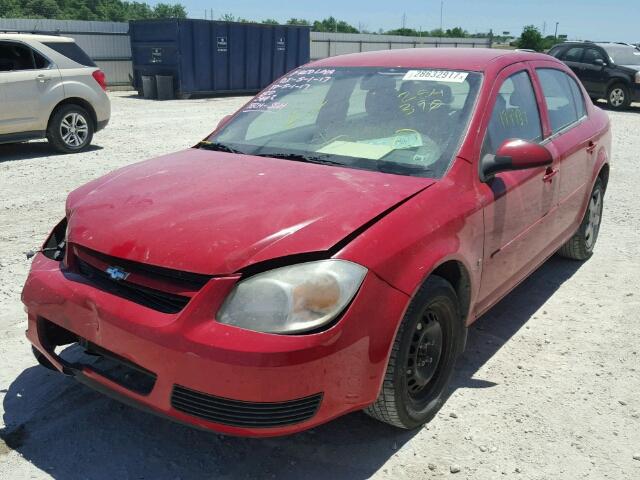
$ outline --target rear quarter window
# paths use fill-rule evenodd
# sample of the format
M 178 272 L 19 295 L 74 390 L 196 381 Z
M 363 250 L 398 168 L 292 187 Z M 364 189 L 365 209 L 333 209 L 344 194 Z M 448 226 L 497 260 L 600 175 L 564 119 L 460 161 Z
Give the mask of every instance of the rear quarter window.
M 44 45 L 62 55 L 84 66 L 91 67 L 96 67 L 96 65 L 91 59 L 76 43 L 70 42 L 44 42 Z

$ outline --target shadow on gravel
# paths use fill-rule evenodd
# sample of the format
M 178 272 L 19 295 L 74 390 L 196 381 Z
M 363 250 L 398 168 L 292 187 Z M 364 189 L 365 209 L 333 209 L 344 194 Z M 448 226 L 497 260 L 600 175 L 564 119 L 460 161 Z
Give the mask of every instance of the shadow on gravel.
M 581 262 L 564 259 L 557 256 L 553 256 L 535 272 L 488 312 L 477 320 L 469 330 L 466 349 L 463 357 L 459 360 L 456 374 L 452 382 L 452 391 L 458 388 L 486 388 L 494 385 L 494 383 L 473 379 L 475 372 L 491 358 L 506 343 L 523 327 L 532 316 L 554 293 L 567 280 L 582 266 Z
M 627 109 L 621 110 L 617 110 L 610 107 L 606 101 L 602 100 L 599 100 L 593 104 L 597 106 L 606 111 L 611 112 L 626 113 L 624 112 L 631 113 L 640 113 L 640 103 L 632 103 Z
M 11 450 L 16 450 L 28 461 L 56 479 L 103 479 L 126 478 L 137 479 L 256 478 L 301 479 L 331 478 L 336 479 L 362 479 L 370 477 L 403 445 L 418 433 L 397 430 L 370 419 L 361 413 L 348 415 L 323 426 L 290 437 L 270 439 L 249 439 L 226 437 L 185 427 L 120 404 L 102 396 L 69 379 L 40 367 L 31 367 L 21 373 L 11 385 L 4 399 L 4 421 L 6 428 L 0 431 L 0 458 Z M 550 260 L 470 329 L 466 355 L 461 360 L 452 384 L 451 392 L 458 388 L 490 388 L 492 383 L 473 379 L 473 375 L 521 328 L 562 283 L 576 272 L 581 263 L 554 258 Z
M 0 163 L 11 161 L 24 160 L 45 157 L 68 155 L 74 155 L 60 153 L 55 150 L 45 141 L 33 141 L 29 142 L 6 144 L 0 145 Z M 103 147 L 95 145 L 90 145 L 84 152 L 88 152 L 102 150 Z

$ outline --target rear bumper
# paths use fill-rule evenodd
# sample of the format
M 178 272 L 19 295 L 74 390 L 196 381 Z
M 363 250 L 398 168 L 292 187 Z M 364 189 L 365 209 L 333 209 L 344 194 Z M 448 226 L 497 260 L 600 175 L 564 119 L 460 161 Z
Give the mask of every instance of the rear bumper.
M 98 121 L 97 124 L 96 132 L 101 130 L 105 128 L 108 124 L 109 123 L 109 119 L 105 119 L 107 120 Z
M 27 336 L 31 343 L 49 359 L 57 369 L 73 376 L 84 383 L 126 402 L 183 423 L 228 434 L 247 436 L 272 436 L 288 434 L 307 429 L 348 412 L 361 409 L 375 401 L 379 391 L 395 331 L 409 299 L 406 295 L 394 289 L 370 272 L 354 301 L 336 324 L 324 332 L 308 335 L 286 336 L 257 333 L 220 324 L 214 320 L 214 314 L 238 278 L 213 278 L 179 314 L 164 314 L 131 302 L 96 288 L 77 275 L 61 269 L 60 263 L 38 254 L 35 258 L 23 292 L 29 318 Z M 84 341 L 94 344 L 155 375 L 153 386 L 148 393 L 139 393 L 87 366 L 69 368 L 52 350 L 43 331 L 43 319 L 70 332 Z M 226 413 L 217 418 L 197 409 L 202 405 L 218 410 L 219 402 L 232 409 L 275 409 L 279 412 L 283 408 L 305 409 L 317 394 L 321 398 L 311 417 L 292 424 L 272 426 L 228 424 Z M 194 393 L 195 415 L 177 409 L 174 391 L 178 387 Z

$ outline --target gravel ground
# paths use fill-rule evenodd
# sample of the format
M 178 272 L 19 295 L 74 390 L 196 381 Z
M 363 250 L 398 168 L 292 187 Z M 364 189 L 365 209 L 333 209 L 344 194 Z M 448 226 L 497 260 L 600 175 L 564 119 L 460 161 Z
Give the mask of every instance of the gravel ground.
M 24 335 L 27 322 L 18 296 L 30 265 L 22 253 L 40 245 L 52 226 L 63 216 L 64 199 L 70 190 L 117 167 L 189 146 L 209 132 L 222 116 L 231 112 L 247 99 L 243 97 L 151 103 L 125 93 L 112 94 L 113 114 L 111 125 L 95 137 L 95 149 L 79 155 L 53 156 L 44 142 L 0 147 L 0 409 L 0 478 L 118 479 L 265 478 L 405 478 L 640 479 L 640 342 L 637 332 L 637 313 L 640 308 L 640 265 L 637 254 L 640 219 L 640 171 L 637 153 L 640 149 L 640 107 L 624 113 L 611 113 L 614 133 L 614 159 L 601 232 L 594 257 L 584 264 L 553 258 L 471 328 L 467 351 L 458 366 L 449 400 L 436 419 L 421 431 L 403 432 L 377 423 L 359 412 L 293 437 L 264 440 L 232 438 L 194 430 L 128 408 L 36 365 Z

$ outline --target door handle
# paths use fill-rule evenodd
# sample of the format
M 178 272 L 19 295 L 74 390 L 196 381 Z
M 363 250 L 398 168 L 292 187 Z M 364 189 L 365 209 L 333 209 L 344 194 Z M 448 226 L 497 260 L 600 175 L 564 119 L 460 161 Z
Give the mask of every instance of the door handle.
M 543 178 L 543 182 L 551 183 L 553 179 L 554 176 L 558 173 L 558 169 L 553 169 L 552 167 L 548 167 Z
M 45 83 L 49 81 L 50 79 L 51 78 L 45 75 L 41 74 L 36 77 L 36 80 L 41 83 Z
M 592 141 L 589 141 L 586 151 L 589 153 L 593 153 L 596 149 L 598 144 Z

